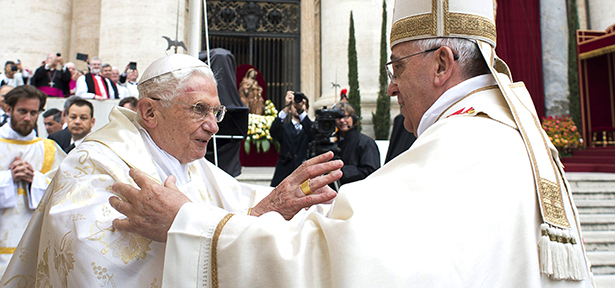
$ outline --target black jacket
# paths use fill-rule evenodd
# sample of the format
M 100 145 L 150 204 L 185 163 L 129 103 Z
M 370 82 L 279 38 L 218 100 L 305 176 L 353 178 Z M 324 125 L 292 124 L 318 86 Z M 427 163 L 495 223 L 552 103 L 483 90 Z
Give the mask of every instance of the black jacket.
M 270 185 L 273 187 L 277 186 L 280 182 L 294 171 L 303 161 L 307 160 L 308 154 L 308 143 L 313 140 L 313 136 L 311 132 L 312 121 L 306 116 L 301 122 L 302 128 L 298 134 L 297 131 L 292 123 L 283 123 L 282 119 L 277 116 L 270 128 L 270 136 L 280 143 L 280 153 L 272 180 Z M 293 117 L 289 115 L 286 117 Z
M 74 147 L 71 143 L 72 136 L 68 128 L 63 129 L 63 130 L 53 133 L 47 137 L 49 138 L 47 139 L 55 140 L 53 141 L 57 142 L 60 147 L 68 154 Z
M 385 164 L 387 163 L 400 154 L 404 152 L 409 149 L 416 139 L 415 135 L 411 132 L 408 132 L 405 128 L 403 123 L 405 118 L 401 113 L 394 118 L 394 123 L 390 138 L 389 146 L 385 160 Z
M 51 72 L 50 69 L 46 69 L 44 64 L 35 71 L 35 72 L 30 81 L 31 85 L 32 85 L 38 88 L 41 87 L 49 87 L 49 83 L 53 76 L 53 82 L 55 85 L 54 87 L 62 90 L 64 95 L 66 96 L 70 95 L 70 91 L 69 84 L 71 80 L 71 72 L 65 69 L 59 69 L 55 72 Z
M 346 133 L 345 137 L 340 139 L 339 146 L 341 150 L 340 156 L 344 163 L 344 165 L 342 169 L 343 175 L 340 181 L 341 185 L 363 179 L 375 171 L 380 168 L 380 153 L 375 141 L 371 138 L 359 132 L 356 126 Z

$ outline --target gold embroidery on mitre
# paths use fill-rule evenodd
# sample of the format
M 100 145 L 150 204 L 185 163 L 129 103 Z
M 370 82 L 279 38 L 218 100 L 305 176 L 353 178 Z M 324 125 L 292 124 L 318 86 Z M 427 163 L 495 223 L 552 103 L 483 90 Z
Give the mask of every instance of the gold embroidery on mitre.
M 450 35 L 450 27 L 449 8 L 449 1 L 447 0 L 443 0 L 442 2 L 443 8 L 442 6 L 443 16 L 443 35 L 446 36 Z
M 422 35 L 427 35 L 436 36 L 436 28 L 437 26 L 435 22 L 436 18 L 431 14 L 423 14 L 409 17 L 398 21 L 394 23 L 391 32 L 391 43 L 395 42 L 402 39 L 414 37 Z
M 546 222 L 557 225 L 563 227 L 570 228 L 569 222 L 565 213 L 563 201 L 560 188 L 557 184 L 544 178 L 540 178 L 540 201 L 542 208 L 543 217 Z
M 461 13 L 450 13 L 449 18 L 450 34 L 466 35 L 482 37 L 492 40 L 495 44 L 496 40 L 496 28 L 494 23 L 490 19 L 481 16 Z

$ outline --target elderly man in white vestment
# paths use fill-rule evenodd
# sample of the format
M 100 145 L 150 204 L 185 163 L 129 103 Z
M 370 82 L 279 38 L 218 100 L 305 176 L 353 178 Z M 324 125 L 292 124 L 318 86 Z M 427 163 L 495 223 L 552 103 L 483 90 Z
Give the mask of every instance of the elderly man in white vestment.
M 107 125 L 87 137 L 62 163 L 0 283 L 1 287 L 76 287 L 161 287 L 165 245 L 132 233 L 115 231 L 111 221 L 121 215 L 110 206 L 108 199 L 113 193 L 111 187 L 116 182 L 134 185 L 131 176 L 139 170 L 154 182 L 155 189 L 169 186 L 182 192 L 164 201 L 191 201 L 203 209 L 254 215 L 259 215 L 269 211 L 277 211 L 290 218 L 304 207 L 332 199 L 337 194 L 325 185 L 340 178 L 342 171 L 337 171 L 342 165 L 340 161 L 301 167 L 283 183 L 263 198 L 253 186 L 241 185 L 233 178 L 204 159 L 207 143 L 218 130 L 217 122 L 224 118 L 225 108 L 219 101 L 214 76 L 209 67 L 196 58 L 186 55 L 171 55 L 156 60 L 145 72 L 139 85 L 140 97 L 137 113 L 123 108 L 113 108 Z M 331 171 L 329 175 L 311 181 L 321 183 L 309 198 L 303 197 L 299 184 L 311 177 Z M 174 215 L 177 211 L 156 209 L 157 214 Z M 115 197 L 119 207 L 126 208 L 120 199 Z M 168 204 L 162 203 L 156 207 L 166 208 Z M 166 224 L 148 222 L 158 227 Z M 262 192 L 270 192 L 272 188 L 266 188 Z
M 522 83 L 512 83 L 507 66 L 494 55 L 496 41 L 493 0 L 417 0 L 396 2 L 391 37 L 391 61 L 387 68 L 391 81 L 388 94 L 396 97 L 405 119 L 404 127 L 419 136 L 412 147 L 363 180 L 342 186 L 328 217 L 312 212 L 299 227 L 289 223 L 277 213 L 268 213 L 259 217 L 208 210 L 195 203 L 182 204 L 169 230 L 158 231 L 167 241 L 163 283 L 165 287 L 559 287 L 592 287 L 592 277 L 582 239 L 578 215 L 557 152 L 540 127 L 530 96 Z M 119 184 L 112 188 L 133 200 L 136 189 Z M 131 206 L 143 206 L 157 198 L 153 196 L 132 201 Z M 133 221 L 142 223 L 138 212 L 120 209 Z M 146 181 L 141 180 L 139 194 L 149 194 Z M 154 226 L 144 235 L 157 238 Z M 135 230 L 118 224 L 119 229 Z
M 11 115 L 9 124 L 0 127 L 0 150 L 2 154 L 0 158 L 0 277 L 2 276 L 29 222 L 60 162 L 65 158 L 65 154 L 59 146 L 52 140 L 37 138 L 34 129 L 39 115 L 45 105 L 47 96 L 36 87 L 28 85 L 24 85 L 13 89 L 6 95 L 7 112 Z

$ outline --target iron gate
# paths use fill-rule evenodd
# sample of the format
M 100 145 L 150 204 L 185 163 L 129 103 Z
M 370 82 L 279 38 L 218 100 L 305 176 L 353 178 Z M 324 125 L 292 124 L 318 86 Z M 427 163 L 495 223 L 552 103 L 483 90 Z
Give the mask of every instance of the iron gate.
M 284 104 L 284 97 L 287 90 L 300 91 L 300 85 L 300 0 L 274 1 L 206 1 L 210 48 L 225 48 L 235 55 L 236 65 L 249 64 L 255 66 L 262 74 L 266 82 L 266 97 L 271 99 L 278 109 L 282 108 Z M 204 47 L 207 42 L 203 41 Z

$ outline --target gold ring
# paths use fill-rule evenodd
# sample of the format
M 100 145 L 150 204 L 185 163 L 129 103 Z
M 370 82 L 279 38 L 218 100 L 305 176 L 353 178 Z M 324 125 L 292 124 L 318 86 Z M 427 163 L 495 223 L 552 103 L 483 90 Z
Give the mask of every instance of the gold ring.
M 307 195 L 313 194 L 313 192 L 309 186 L 309 179 L 306 179 L 300 186 L 300 187 L 304 194 Z

